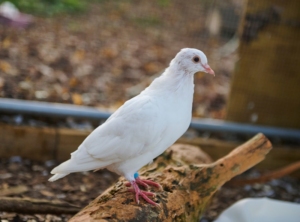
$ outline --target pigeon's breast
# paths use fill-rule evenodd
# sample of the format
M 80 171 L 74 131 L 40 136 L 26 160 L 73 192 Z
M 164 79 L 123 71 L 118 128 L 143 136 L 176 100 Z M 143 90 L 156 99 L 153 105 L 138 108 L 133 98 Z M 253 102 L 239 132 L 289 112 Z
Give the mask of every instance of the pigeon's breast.
M 192 107 L 193 95 L 191 92 L 190 94 L 177 96 L 171 96 L 165 101 L 169 101 L 162 105 L 163 109 L 162 110 L 165 114 L 165 121 L 167 121 L 167 127 L 164 133 L 161 143 L 157 145 L 161 148 L 156 152 L 156 155 L 160 155 L 163 152 L 170 146 L 174 143 L 185 133 L 189 126 L 191 121 L 192 115 Z

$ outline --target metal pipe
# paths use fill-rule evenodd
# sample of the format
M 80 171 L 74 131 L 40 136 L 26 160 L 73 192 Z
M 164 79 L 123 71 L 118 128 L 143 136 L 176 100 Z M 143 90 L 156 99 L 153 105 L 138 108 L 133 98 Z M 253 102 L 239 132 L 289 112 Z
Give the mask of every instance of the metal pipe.
M 70 117 L 90 119 L 98 120 L 101 119 L 108 119 L 111 113 L 98 110 L 97 108 L 82 106 L 67 104 L 53 103 L 33 101 L 20 100 L 14 99 L 0 98 L 0 111 L 13 113 L 24 114 L 36 115 L 43 116 L 66 117 Z
M 265 134 L 266 136 L 277 137 L 300 140 L 300 130 L 287 128 L 273 127 L 263 126 L 259 125 L 245 124 L 231 122 L 227 121 L 211 119 L 198 119 L 194 118 L 191 123 L 190 127 L 196 129 L 205 131 L 222 132 L 229 132 L 245 134 L 256 134 L 260 132 L 261 133 Z
M 97 108 L 73 105 L 65 104 L 52 103 L 32 101 L 18 100 L 14 99 L 0 98 L 0 111 L 9 113 L 22 114 L 26 114 L 44 116 L 67 117 L 83 118 L 85 119 L 100 120 L 107 119 L 112 113 L 102 111 L 97 109 Z M 190 127 L 196 129 L 205 131 L 222 132 L 242 133 L 251 134 L 255 134 L 259 132 L 263 133 L 268 136 L 279 137 L 284 138 L 295 139 L 300 140 L 300 130 L 294 129 L 283 128 L 275 127 L 271 127 L 256 125 L 236 123 L 221 120 L 207 119 L 198 119 L 194 118 L 191 123 Z

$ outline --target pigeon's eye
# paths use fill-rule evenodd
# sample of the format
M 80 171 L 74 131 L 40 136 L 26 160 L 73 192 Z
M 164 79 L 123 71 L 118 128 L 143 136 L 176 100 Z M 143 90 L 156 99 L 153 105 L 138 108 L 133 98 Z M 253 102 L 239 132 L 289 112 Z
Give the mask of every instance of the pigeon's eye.
M 196 57 L 193 57 L 193 62 L 195 63 L 199 63 L 200 62 L 200 58 L 198 56 L 194 56 Z

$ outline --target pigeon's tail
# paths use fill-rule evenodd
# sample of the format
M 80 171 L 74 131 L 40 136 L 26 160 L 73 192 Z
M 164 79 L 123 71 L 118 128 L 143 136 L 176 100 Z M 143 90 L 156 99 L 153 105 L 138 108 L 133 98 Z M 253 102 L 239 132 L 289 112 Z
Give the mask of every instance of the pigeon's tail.
M 50 177 L 48 181 L 52 182 L 62 178 L 66 176 L 67 175 L 68 175 L 68 173 L 66 174 L 56 174 L 51 177 L 51 179 Z
M 68 160 L 56 167 L 51 171 L 51 174 L 56 174 L 50 178 L 49 181 L 54 181 L 59 179 L 71 173 L 76 172 L 91 171 L 89 170 L 99 169 L 103 168 L 115 162 L 111 160 L 107 161 L 102 161 L 98 159 L 93 158 L 86 150 L 84 146 L 80 146 L 79 149 L 71 154 L 71 159 Z
M 54 181 L 63 177 L 71 173 L 76 172 L 89 171 L 91 170 L 103 168 L 111 164 L 113 162 L 109 161 L 103 162 L 102 161 L 98 161 L 94 159 L 93 161 L 82 163 L 78 163 L 73 159 L 71 158 L 53 169 L 51 172 L 51 174 L 55 174 L 54 176 L 49 179 L 49 181 Z

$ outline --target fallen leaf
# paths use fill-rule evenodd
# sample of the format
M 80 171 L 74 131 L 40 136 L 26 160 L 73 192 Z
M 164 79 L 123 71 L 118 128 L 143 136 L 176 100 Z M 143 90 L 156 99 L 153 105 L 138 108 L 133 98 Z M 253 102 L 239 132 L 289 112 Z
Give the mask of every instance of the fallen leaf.
M 87 189 L 85 185 L 80 185 L 80 189 L 82 192 L 86 192 L 87 190 Z
M 101 54 L 106 58 L 113 58 L 117 56 L 117 51 L 111 48 L 104 48 L 101 50 Z
M 55 195 L 55 194 L 49 191 L 45 190 L 40 190 L 42 191 L 38 191 L 43 195 L 49 197 L 54 197 Z
M 122 72 L 122 70 L 118 68 L 113 68 L 111 71 L 114 76 L 121 76 Z
M 1 215 L 1 218 L 5 218 L 10 219 L 15 217 L 16 215 L 16 213 L 5 213 Z M 2 219 L 1 222 L 3 221 Z
M 23 81 L 19 83 L 19 86 L 21 89 L 28 90 L 32 88 L 32 86 L 31 82 L 25 81 Z
M 0 77 L 0 88 L 2 88 L 3 87 L 5 82 L 4 78 Z
M 9 184 L 7 183 L 3 183 L 2 186 L 3 189 L 8 189 L 9 188 Z
M 73 93 L 72 96 L 72 100 L 74 104 L 78 105 L 82 105 L 82 96 L 81 95 L 77 93 Z
M 69 184 L 65 184 L 61 189 L 63 191 L 69 191 L 67 192 L 78 190 Z
M 4 39 L 2 43 L 2 45 L 4 49 L 8 48 L 11 44 L 11 41 L 8 37 Z
M 71 59 L 72 62 L 76 64 L 77 63 L 81 61 L 85 58 L 85 51 L 81 50 L 77 50 L 72 56 Z
M 11 75 L 15 75 L 17 74 L 17 70 L 13 67 L 12 68 L 11 64 L 5 61 L 0 61 L 0 70 L 1 70 L 6 73 Z
M 4 196 L 13 195 L 24 193 L 28 191 L 29 190 L 27 186 L 22 185 L 18 185 L 20 186 L 10 187 L 6 189 L 0 189 L 0 196 Z
M 12 177 L 12 174 L 10 173 L 6 173 L 4 174 L 0 174 L 0 179 L 6 179 Z
M 45 219 L 45 215 L 37 214 L 34 215 L 41 221 L 44 221 Z
M 195 74 L 195 78 L 202 78 L 206 75 L 205 74 L 204 72 L 198 72 L 196 73 Z
M 109 15 L 109 19 L 113 21 L 115 21 L 120 20 L 121 16 L 119 12 L 117 11 L 112 11 Z
M 151 62 L 144 65 L 145 72 L 146 71 L 149 73 L 157 72 L 158 70 L 158 68 L 156 64 Z
M 78 82 L 77 78 L 71 78 L 69 82 L 69 85 L 72 87 L 76 87 L 78 83 Z
M 85 65 L 78 66 L 76 70 L 74 71 L 74 75 L 78 77 L 82 77 L 88 75 L 92 72 L 93 68 L 93 66 L 87 64 L 83 64 Z
M 42 64 L 41 63 L 38 67 L 38 69 L 42 74 L 46 76 L 51 77 L 53 76 L 53 69 L 50 67 L 46 65 Z
M 35 97 L 38 99 L 43 99 L 48 98 L 49 95 L 47 91 L 35 91 Z
M 116 102 L 109 107 L 110 110 L 114 110 L 114 111 L 124 104 L 124 101 L 122 100 L 120 100 Z

